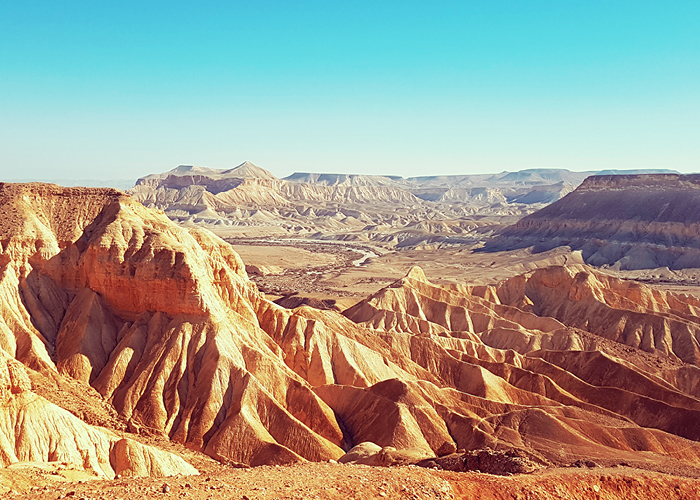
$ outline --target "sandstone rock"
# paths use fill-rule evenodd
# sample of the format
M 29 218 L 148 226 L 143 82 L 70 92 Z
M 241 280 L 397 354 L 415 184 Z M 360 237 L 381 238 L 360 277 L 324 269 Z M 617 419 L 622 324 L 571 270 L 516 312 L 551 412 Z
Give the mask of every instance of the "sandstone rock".
M 657 291 L 595 274 L 586 280 L 572 279 L 579 272 L 591 273 L 590 268 L 543 268 L 494 287 L 438 286 L 430 284 L 418 271 L 412 270 L 406 278 L 382 290 L 344 313 L 353 320 L 387 334 L 398 348 L 442 380 L 443 384 L 463 392 L 506 404 L 537 406 L 542 410 L 517 410 L 525 420 L 541 422 L 528 429 L 519 425 L 518 432 L 563 432 L 560 438 L 573 447 L 575 442 L 563 437 L 569 424 L 559 427 L 563 415 L 549 406 L 554 401 L 589 412 L 600 413 L 603 408 L 609 411 L 606 416 L 622 415 L 646 427 L 654 427 L 692 439 L 699 439 L 691 422 L 697 418 L 698 401 L 693 393 L 685 393 L 672 369 L 664 373 L 649 366 L 647 372 L 616 357 L 592 351 L 600 347 L 594 338 L 606 332 L 591 327 L 604 322 L 594 304 L 607 301 L 610 314 L 629 316 L 634 308 L 656 316 L 669 327 L 665 331 L 678 336 L 688 335 L 688 326 L 680 321 L 691 321 L 696 299 Z M 443 409 L 441 414 L 458 446 L 469 449 L 494 444 L 492 431 L 477 419 L 454 415 Z M 422 383 L 420 389 L 430 391 L 422 396 L 434 406 L 446 396 Z M 624 449 L 627 431 L 609 429 Z M 589 289 L 576 284 L 592 282 L 594 278 L 599 284 Z M 571 318 L 591 318 L 585 323 L 574 323 Z M 590 426 L 587 439 L 600 434 Z M 524 357 L 504 348 L 514 349 L 529 356 Z M 591 332 L 564 327 L 570 324 Z M 515 445 L 522 442 L 519 438 L 508 442 Z M 474 426 L 468 433 L 465 426 Z
M 136 442 L 112 437 L 30 393 L 24 367 L 91 385 L 137 431 L 165 436 L 227 463 L 253 465 L 338 460 L 357 443 L 371 441 L 382 448 L 372 459 L 383 466 L 449 455 L 457 449 L 518 449 L 561 465 L 580 459 L 652 460 L 700 467 L 697 420 L 700 415 L 700 371 L 695 360 L 697 300 L 632 285 L 577 267 L 538 270 L 494 286 L 436 286 L 418 269 L 341 314 L 302 306 L 290 311 L 266 300 L 248 279 L 243 263 L 227 244 L 204 229 L 184 228 L 117 191 L 0 184 L 0 348 L 9 361 L 4 383 L 0 449 L 6 464 L 28 455 L 39 461 L 60 455 L 77 462 L 79 450 L 91 446 L 97 451 L 79 458 L 98 474 L 168 474 L 181 465 Z M 45 430 L 22 434 L 15 421 Z M 71 431 L 60 437 L 51 421 Z
M 94 386 L 134 426 L 152 429 L 223 459 L 250 463 L 270 458 L 269 448 L 281 447 L 274 460 L 326 459 L 340 457 L 342 435 L 332 414 L 303 381 L 280 361 L 281 350 L 259 326 L 254 306 L 262 298 L 247 278 L 242 262 L 230 247 L 207 231 L 179 229 L 163 215 L 148 210 L 117 191 L 61 188 L 43 185 L 1 185 L 2 209 L 14 217 L 5 218 L 0 230 L 8 260 L 0 285 L 10 307 L 3 310 L 4 349 L 21 361 L 39 369 L 58 370 Z M 244 447 L 233 435 L 250 435 Z
M 451 453 L 456 448 L 445 424 L 433 407 L 405 382 L 395 379 L 390 379 L 374 385 L 367 389 L 338 386 L 323 386 L 315 389 L 316 393 L 334 410 L 353 443 L 372 442 L 383 447 L 389 446 L 395 449 L 410 450 L 424 457 L 433 456 L 439 451 Z
M 197 470 L 177 456 L 131 440 L 122 438 L 104 429 L 87 425 L 68 412 L 38 396 L 31 391 L 31 383 L 23 366 L 0 351 L 0 445 L 0 464 L 5 467 L 18 462 L 36 463 L 47 462 L 62 462 L 90 472 L 100 477 L 113 478 L 117 474 L 132 476 L 146 476 L 159 477 L 180 474 L 197 474 Z
M 338 463 L 350 463 L 348 462 L 358 463 L 362 460 L 370 458 L 380 452 L 383 448 L 371 442 L 362 442 L 352 447 L 348 452 L 338 459 Z

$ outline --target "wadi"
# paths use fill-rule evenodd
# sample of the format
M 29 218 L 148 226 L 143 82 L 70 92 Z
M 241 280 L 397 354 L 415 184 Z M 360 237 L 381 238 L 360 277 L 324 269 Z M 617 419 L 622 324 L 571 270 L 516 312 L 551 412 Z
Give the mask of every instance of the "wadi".
M 129 195 L 113 189 L 65 188 L 48 184 L 0 184 L 0 336 L 2 417 L 0 479 L 5 494 L 29 497 L 191 496 L 195 498 L 382 498 L 649 498 L 662 492 L 670 498 L 692 498 L 700 472 L 700 298 L 589 266 L 587 255 L 573 249 L 478 251 L 464 243 L 394 249 L 399 238 L 363 249 L 337 247 L 339 238 L 308 237 L 294 249 L 318 259 L 315 271 L 282 261 L 299 234 L 281 242 L 279 234 L 233 246 L 207 229 L 212 222 L 181 215 L 193 206 L 217 207 L 216 200 L 227 199 L 236 216 L 218 225 L 233 229 L 252 199 L 233 200 L 241 184 L 224 179 L 214 199 L 170 197 L 167 206 L 148 208 L 141 182 Z M 403 192 L 379 186 L 338 188 L 320 184 L 314 193 L 329 200 L 370 193 L 384 203 L 406 203 Z M 289 181 L 257 179 L 253 183 L 269 213 L 293 204 Z M 527 220 L 490 238 L 499 245 Z M 315 283 L 316 293 L 298 294 L 305 281 Z M 287 287 L 282 293 L 266 293 L 257 285 Z M 452 257 L 437 268 L 436 253 Z M 462 259 L 458 273 L 447 271 Z

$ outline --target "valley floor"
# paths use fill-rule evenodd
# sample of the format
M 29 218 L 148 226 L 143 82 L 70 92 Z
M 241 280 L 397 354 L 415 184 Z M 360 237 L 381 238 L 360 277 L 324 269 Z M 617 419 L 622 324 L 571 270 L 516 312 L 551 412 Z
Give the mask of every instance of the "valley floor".
M 393 250 L 365 245 L 320 242 L 312 240 L 302 240 L 228 239 L 246 265 L 272 268 L 272 272 L 263 276 L 249 273 L 251 279 L 273 300 L 284 295 L 296 294 L 306 297 L 336 300 L 338 307 L 342 310 L 404 276 L 414 266 L 420 266 L 429 280 L 437 284 L 467 284 L 490 285 L 532 270 L 553 265 L 583 264 L 580 253 L 572 251 L 567 247 L 560 247 L 543 253 L 534 253 L 528 249 L 493 252 L 473 252 L 471 247 L 459 246 L 436 248 Z M 609 268 L 597 270 L 619 278 L 636 280 L 660 289 L 700 296 L 700 269 L 670 270 L 666 268 L 631 271 L 622 271 Z M 368 259 L 361 265 L 353 265 L 356 258 L 369 250 L 377 255 Z
M 252 500 L 293 499 L 472 499 L 572 499 L 639 500 L 660 499 L 669 500 L 697 498 L 700 480 L 661 474 L 623 467 L 587 469 L 569 468 L 550 469 L 532 474 L 524 474 L 507 477 L 469 472 L 449 472 L 406 466 L 388 468 L 327 463 L 307 463 L 298 465 L 242 469 L 220 468 L 197 476 L 174 477 L 163 479 L 140 478 L 136 479 L 121 478 L 110 481 L 87 481 L 79 483 L 62 483 L 38 473 L 33 477 L 32 486 L 8 483 L 7 473 L 3 478 L 5 489 L 5 497 L 49 500 L 67 498 L 103 499 L 136 498 L 246 499 Z

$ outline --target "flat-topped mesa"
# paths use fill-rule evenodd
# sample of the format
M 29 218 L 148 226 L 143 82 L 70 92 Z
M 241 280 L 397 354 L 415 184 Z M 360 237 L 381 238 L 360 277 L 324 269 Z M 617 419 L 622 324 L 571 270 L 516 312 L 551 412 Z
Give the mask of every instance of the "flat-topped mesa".
M 202 225 L 226 237 L 260 235 L 290 236 L 348 241 L 370 241 L 389 248 L 466 244 L 476 244 L 498 227 L 561 198 L 572 190 L 590 173 L 536 169 L 495 174 L 433 176 L 406 178 L 389 175 L 297 172 L 283 179 L 278 179 L 268 172 L 247 162 L 234 169 L 220 170 L 201 167 L 181 166 L 169 172 L 144 177 L 128 192 L 147 207 L 162 209 L 173 221 Z M 441 165 L 429 165 L 431 170 L 441 170 Z
M 36 238 L 43 228 L 51 231 L 60 242 L 75 241 L 104 208 L 115 203 L 133 203 L 133 200 L 122 192 L 112 188 L 65 188 L 54 184 L 34 183 L 20 184 L 0 183 L 0 241 L 6 242 L 11 239 L 24 238 Z
M 552 218 L 579 220 L 629 220 L 633 222 L 648 222 L 652 223 L 671 222 L 700 223 L 700 174 L 687 175 L 673 174 L 645 174 L 643 175 L 595 176 L 587 178 L 578 188 L 561 200 L 521 220 L 516 226 L 525 227 L 534 221 Z
M 595 265 L 612 265 L 616 263 L 623 269 L 700 267 L 700 174 L 687 175 L 673 174 L 645 174 L 641 175 L 619 175 L 589 177 L 575 190 L 560 200 L 524 218 L 504 230 L 495 238 L 487 243 L 484 250 L 504 250 L 534 246 L 536 251 L 567 245 L 574 249 L 582 249 L 585 262 Z
M 581 184 L 578 189 L 580 191 L 641 188 L 645 190 L 664 189 L 700 189 L 700 174 L 656 173 L 652 174 L 610 175 L 598 175 L 587 177 Z
M 304 172 L 296 172 L 291 175 L 283 179 L 292 182 L 331 186 L 366 186 L 379 187 L 406 187 L 409 183 L 403 178 L 399 176 L 370 175 L 358 174 L 308 173 Z
M 133 190 L 138 193 L 148 187 L 155 188 L 159 187 L 178 190 L 193 186 L 199 186 L 213 195 L 233 189 L 247 182 L 251 183 L 262 183 L 270 188 L 279 185 L 279 179 L 270 172 L 247 161 L 231 169 L 217 169 L 205 167 L 181 165 L 170 171 L 160 174 L 154 174 L 138 179 Z

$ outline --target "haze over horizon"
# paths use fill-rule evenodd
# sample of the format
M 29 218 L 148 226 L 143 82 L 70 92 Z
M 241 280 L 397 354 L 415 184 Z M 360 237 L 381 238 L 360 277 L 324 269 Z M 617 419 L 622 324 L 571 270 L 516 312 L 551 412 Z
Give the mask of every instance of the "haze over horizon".
M 228 169 L 248 160 L 282 178 L 296 171 L 413 176 L 488 173 L 535 168 L 564 168 L 576 171 L 612 169 L 671 169 L 686 173 L 700 170 L 700 95 L 697 84 L 700 73 L 700 34 L 695 26 L 700 3 L 590 2 L 578 6 L 559 2 L 453 3 L 392 2 L 340 4 L 319 2 L 205 3 L 194 7 L 181 2 L 124 2 L 117 6 L 84 2 L 57 5 L 41 0 L 30 4 L 0 4 L 0 180 L 37 179 L 132 179 L 169 170 L 182 163 Z

